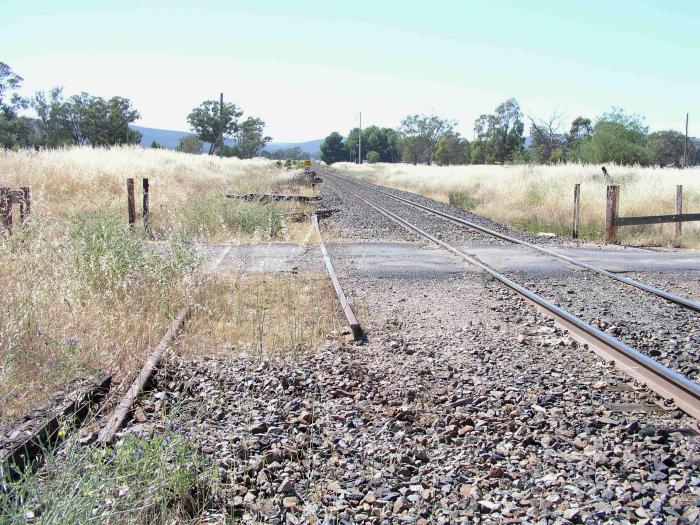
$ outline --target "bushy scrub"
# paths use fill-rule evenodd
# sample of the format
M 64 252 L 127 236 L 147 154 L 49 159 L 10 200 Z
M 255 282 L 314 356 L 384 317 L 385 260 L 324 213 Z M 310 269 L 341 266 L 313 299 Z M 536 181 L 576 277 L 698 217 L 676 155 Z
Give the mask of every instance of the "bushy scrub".
M 21 227 L 16 227 L 11 236 L 0 236 L 0 339 L 0 420 L 17 416 L 69 381 L 82 377 L 96 369 L 108 370 L 118 377 L 141 360 L 152 343 L 161 336 L 174 314 L 192 292 L 197 260 L 186 235 L 174 233 L 169 242 L 155 245 L 146 240 L 143 233 L 133 232 L 109 211 L 71 215 L 60 221 L 34 216 Z
M 283 222 L 283 214 L 281 208 L 274 204 L 265 204 L 258 202 L 249 202 L 233 199 L 229 199 L 221 195 L 210 194 L 193 197 L 189 202 L 187 206 L 181 210 L 183 218 L 183 228 L 188 234 L 201 238 L 221 237 L 225 236 L 230 237 L 240 233 L 250 236 L 268 239 L 275 238 L 281 233 Z
M 36 474 L 29 472 L 19 481 L 9 484 L 12 493 L 0 493 L 0 514 L 4 524 L 23 524 L 36 519 L 43 523 L 67 524 L 168 523 L 194 522 L 201 511 L 209 505 L 218 483 L 218 472 L 210 461 L 199 453 L 196 444 L 173 430 L 164 434 L 144 437 L 128 437 L 113 448 L 83 447 L 71 441 L 58 457 L 48 454 L 46 466 Z
M 80 276 L 95 285 L 107 287 L 119 286 L 125 283 L 143 280 L 162 282 L 177 278 L 194 267 L 196 258 L 188 242 L 186 233 L 178 232 L 172 235 L 170 244 L 159 250 L 146 241 L 143 230 L 129 231 L 128 227 L 114 214 L 107 212 L 95 212 L 71 218 L 69 231 L 70 250 L 73 254 L 75 263 L 74 267 Z
M 478 200 L 467 191 L 451 191 L 448 195 L 449 203 L 457 207 L 461 208 L 465 210 L 472 210 L 476 208 L 478 204 Z

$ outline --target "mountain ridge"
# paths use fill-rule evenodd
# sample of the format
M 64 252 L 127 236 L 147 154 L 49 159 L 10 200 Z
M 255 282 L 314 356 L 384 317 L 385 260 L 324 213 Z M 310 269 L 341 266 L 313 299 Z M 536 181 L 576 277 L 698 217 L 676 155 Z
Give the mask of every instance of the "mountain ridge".
M 195 134 L 191 132 L 171 130 L 131 125 L 130 128 L 134 130 L 142 133 L 141 146 L 147 149 L 154 140 L 162 146 L 171 149 L 175 148 L 182 137 Z M 320 151 L 320 146 L 324 139 L 313 140 L 300 142 L 272 142 L 266 145 L 265 150 L 269 152 L 273 152 L 279 149 L 286 149 L 294 147 L 298 147 L 305 153 L 312 155 L 317 155 Z M 234 139 L 228 139 L 224 142 L 231 147 L 235 144 Z M 202 150 L 205 151 L 208 146 L 206 142 Z

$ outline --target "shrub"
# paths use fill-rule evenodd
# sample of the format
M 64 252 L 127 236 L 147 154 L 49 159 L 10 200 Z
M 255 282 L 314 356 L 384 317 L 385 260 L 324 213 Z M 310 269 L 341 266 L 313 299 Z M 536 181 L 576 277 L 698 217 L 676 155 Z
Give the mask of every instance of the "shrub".
M 39 473 L 27 473 L 18 481 L 12 484 L 16 497 L 4 492 L 0 492 L 0 513 L 3 517 L 3 524 L 26 523 L 28 516 L 40 513 L 42 523 L 80 524 L 85 523 L 107 524 L 112 523 L 172 523 L 192 520 L 210 503 L 209 499 L 218 486 L 218 473 L 212 462 L 199 452 L 196 443 L 173 431 L 168 431 L 164 434 L 140 438 L 128 437 L 112 449 L 84 447 L 70 441 L 59 458 L 48 454 L 45 468 Z
M 243 233 L 247 235 L 258 234 L 267 238 L 275 238 L 281 233 L 283 216 L 281 208 L 274 204 L 264 204 L 260 202 L 246 202 L 229 199 L 219 194 L 209 194 L 192 197 L 186 207 L 182 210 L 184 231 L 191 236 L 211 237 L 219 233 Z
M 377 163 L 380 161 L 380 154 L 376 151 L 369 151 L 367 154 L 366 158 L 368 163 L 372 164 Z
M 448 195 L 449 201 L 450 204 L 465 210 L 472 210 L 476 208 L 478 204 L 478 200 L 467 192 L 465 191 L 450 191 Z

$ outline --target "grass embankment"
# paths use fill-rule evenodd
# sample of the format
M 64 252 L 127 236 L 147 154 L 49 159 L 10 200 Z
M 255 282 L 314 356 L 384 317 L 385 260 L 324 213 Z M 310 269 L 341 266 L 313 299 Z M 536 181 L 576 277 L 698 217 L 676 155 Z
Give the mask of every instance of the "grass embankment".
M 581 237 L 588 240 L 602 241 L 604 232 L 606 182 L 603 178 L 600 166 L 571 164 L 547 166 L 516 165 L 512 166 L 478 165 L 442 167 L 393 164 L 360 165 L 339 162 L 333 166 L 344 172 L 382 185 L 414 192 L 461 207 L 515 227 L 534 232 L 552 232 L 562 236 L 570 236 L 573 219 L 573 185 L 581 182 Z M 629 216 L 674 214 L 676 185 L 681 183 L 684 188 L 684 213 L 700 212 L 700 168 L 687 169 L 626 167 L 607 165 L 611 183 L 620 185 L 620 216 Z M 624 243 L 669 246 L 673 243 L 674 224 L 625 227 L 619 229 L 620 238 Z M 700 223 L 683 223 L 682 247 L 700 249 Z
M 231 346 L 279 344 L 280 350 L 296 348 L 296 341 L 270 335 L 286 329 L 277 320 L 288 303 L 268 301 L 275 287 L 249 279 L 244 292 L 259 297 L 261 303 L 242 306 L 242 277 L 237 285 L 226 288 L 232 295 L 223 299 L 218 277 L 208 274 L 193 250 L 192 241 L 229 241 L 282 240 L 285 236 L 284 207 L 226 199 L 224 193 L 264 191 L 286 179 L 290 173 L 269 161 L 213 158 L 159 150 L 79 148 L 55 151 L 0 152 L 0 186 L 31 186 L 32 212 L 28 221 L 9 236 L 0 234 L 0 422 L 10 420 L 32 408 L 65 383 L 99 368 L 113 372 L 117 383 L 129 375 L 161 337 L 170 321 L 189 297 L 196 311 L 215 311 L 226 301 L 236 305 L 240 330 L 223 330 Z M 146 233 L 140 225 L 130 234 L 126 225 L 126 177 L 136 177 L 137 203 L 140 199 L 139 178 L 149 177 L 151 189 L 151 226 Z M 200 342 L 199 349 L 213 337 L 206 320 L 193 319 L 185 336 Z M 321 316 L 306 322 L 301 308 L 297 310 L 300 326 L 318 325 L 304 344 L 315 342 L 327 326 Z M 321 283 L 306 290 L 313 298 L 326 293 Z M 290 294 L 298 288 L 288 284 Z

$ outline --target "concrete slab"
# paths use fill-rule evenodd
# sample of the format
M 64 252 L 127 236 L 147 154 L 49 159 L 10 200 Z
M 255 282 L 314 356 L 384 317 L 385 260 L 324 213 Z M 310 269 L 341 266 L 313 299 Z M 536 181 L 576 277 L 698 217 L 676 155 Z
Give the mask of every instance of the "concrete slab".
M 394 242 L 364 242 L 332 243 L 326 242 L 331 258 L 338 261 L 337 267 L 341 270 L 346 267 L 353 267 L 361 274 L 374 275 L 379 276 L 441 274 L 461 273 L 471 269 L 465 265 L 463 260 L 442 249 L 437 249 L 422 247 L 416 243 Z
M 330 256 L 338 259 L 342 268 L 344 261 L 362 273 L 374 275 L 417 274 L 445 274 L 478 271 L 475 267 L 467 264 L 460 258 L 440 248 L 422 247 L 414 243 L 398 242 L 377 243 L 373 242 L 347 243 L 329 243 Z M 625 252 L 616 249 L 558 248 L 559 252 L 615 272 L 657 272 L 700 271 L 700 255 L 693 252 L 659 252 L 640 250 Z M 546 274 L 569 273 L 573 267 L 555 258 L 514 246 L 471 246 L 459 247 L 466 253 L 474 256 L 498 271 L 521 272 L 530 272 Z
M 627 272 L 643 272 L 700 271 L 700 254 L 692 252 L 660 252 L 641 250 L 627 251 L 599 249 L 575 248 L 555 248 L 557 252 L 600 267 L 612 272 L 622 273 Z M 515 271 L 535 271 L 545 273 L 559 273 L 562 269 L 570 270 L 571 265 L 564 263 L 553 257 L 514 246 L 496 246 L 492 247 L 463 247 L 464 251 L 475 256 L 483 262 L 497 269 Z
M 218 271 L 224 272 L 229 271 L 259 272 L 263 273 L 272 272 L 290 272 L 299 270 L 303 265 L 308 264 L 309 255 L 307 251 L 307 246 L 303 244 L 285 243 L 259 243 L 257 244 L 231 245 L 208 245 L 202 248 L 215 258 L 222 248 L 230 248 L 218 267 Z

